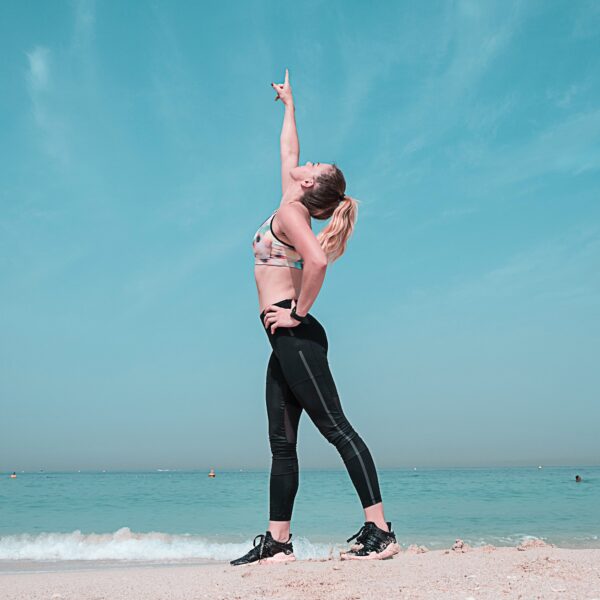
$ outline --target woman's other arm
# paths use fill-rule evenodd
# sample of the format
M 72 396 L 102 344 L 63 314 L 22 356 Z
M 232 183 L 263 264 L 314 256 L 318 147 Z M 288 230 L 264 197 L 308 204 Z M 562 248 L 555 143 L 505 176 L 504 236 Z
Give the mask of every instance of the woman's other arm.
M 279 95 L 274 100 L 281 99 L 285 106 L 285 110 L 283 124 L 280 139 L 280 145 L 282 176 L 282 193 L 285 194 L 287 187 L 291 180 L 289 172 L 298 165 L 299 157 L 299 143 L 295 118 L 295 109 L 291 87 L 289 81 L 289 72 L 286 68 L 285 80 L 283 84 L 271 84 Z
M 306 209 L 290 204 L 279 209 L 277 213 L 280 225 L 292 244 L 302 257 L 304 262 L 303 267 L 301 290 L 296 305 L 297 313 L 302 316 L 306 315 L 314 303 L 321 289 L 326 273 L 328 261 L 326 255 L 310 226 L 310 216 L 307 220 Z

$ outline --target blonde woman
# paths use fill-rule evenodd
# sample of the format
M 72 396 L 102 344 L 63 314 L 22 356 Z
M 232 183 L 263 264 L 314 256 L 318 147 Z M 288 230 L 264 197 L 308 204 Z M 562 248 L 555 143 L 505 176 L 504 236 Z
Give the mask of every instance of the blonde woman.
M 266 398 L 272 459 L 269 488 L 270 502 L 269 526 L 265 534 L 256 535 L 251 550 L 230 564 L 237 565 L 259 562 L 285 562 L 295 560 L 290 531 L 291 516 L 298 485 L 298 461 L 296 451 L 296 438 L 300 416 L 305 411 L 322 434 L 338 450 L 360 499 L 365 515 L 365 524 L 348 542 L 356 537 L 356 544 L 340 555 L 342 559 L 382 559 L 396 554 L 400 549 L 390 523 L 385 520 L 377 473 L 370 451 L 344 414 L 327 359 L 328 343 L 324 328 L 309 311 L 321 289 L 328 266 L 343 254 L 357 218 L 357 201 L 345 194 L 346 182 L 340 169 L 334 164 L 308 162 L 299 167 L 299 146 L 289 74 L 287 69 L 284 84 L 271 84 L 285 107 L 281 141 L 282 179 L 283 196 L 279 207 L 262 223 L 254 237 L 255 272 L 261 321 L 273 350 L 267 367 Z M 331 221 L 316 237 L 311 227 L 311 218 Z

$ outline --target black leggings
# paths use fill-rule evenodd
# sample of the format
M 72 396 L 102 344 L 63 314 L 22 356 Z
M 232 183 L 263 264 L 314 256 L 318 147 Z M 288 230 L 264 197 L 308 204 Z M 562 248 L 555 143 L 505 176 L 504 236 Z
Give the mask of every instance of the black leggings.
M 264 327 L 264 310 L 260 318 L 273 350 L 268 364 L 266 382 L 266 399 L 272 460 L 270 479 L 270 521 L 290 521 L 298 485 L 298 462 L 296 450 L 297 431 L 303 408 L 328 441 L 335 446 L 344 462 L 362 504 L 363 508 L 382 502 L 376 469 L 370 451 L 344 415 L 327 359 L 328 343 L 325 330 L 313 315 L 308 314 L 309 321 L 292 328 L 277 328 L 274 334 Z M 291 299 L 276 302 L 276 306 L 291 308 Z

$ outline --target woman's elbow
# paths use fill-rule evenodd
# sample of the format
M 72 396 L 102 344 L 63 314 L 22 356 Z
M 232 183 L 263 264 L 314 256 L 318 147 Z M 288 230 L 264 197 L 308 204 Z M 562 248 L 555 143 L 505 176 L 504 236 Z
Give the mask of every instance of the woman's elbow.
M 305 268 L 307 267 L 312 270 L 319 271 L 325 271 L 327 267 L 327 258 L 324 253 L 321 255 L 313 256 L 305 260 Z

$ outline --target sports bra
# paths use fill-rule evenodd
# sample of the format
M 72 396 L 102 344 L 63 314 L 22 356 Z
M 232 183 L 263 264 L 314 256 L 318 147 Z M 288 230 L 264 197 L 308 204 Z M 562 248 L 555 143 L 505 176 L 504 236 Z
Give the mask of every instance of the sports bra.
M 290 245 L 277 238 L 273 231 L 272 222 L 277 212 L 276 210 L 271 216 L 266 219 L 256 232 L 252 243 L 253 251 L 255 258 L 255 265 L 283 266 L 292 268 L 303 269 L 303 260 L 300 254 Z

